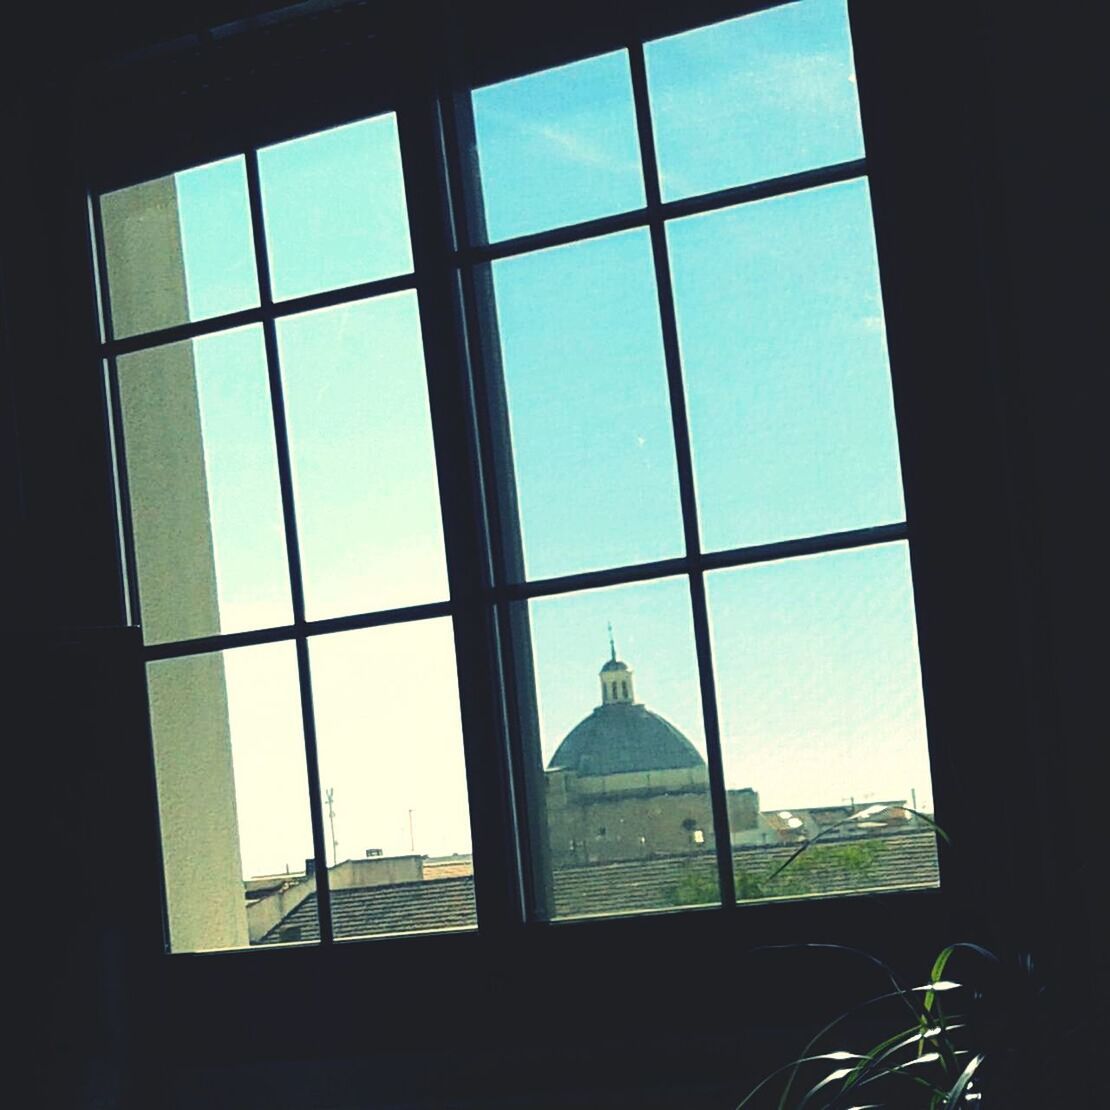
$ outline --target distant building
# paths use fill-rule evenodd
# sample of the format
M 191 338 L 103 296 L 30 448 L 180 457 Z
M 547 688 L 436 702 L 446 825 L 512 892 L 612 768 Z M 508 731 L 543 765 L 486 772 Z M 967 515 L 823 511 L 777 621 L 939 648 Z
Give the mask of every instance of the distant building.
M 819 838 L 826 841 L 858 840 L 883 834 L 928 829 L 929 825 L 901 800 L 872 803 L 818 807 L 794 810 L 769 811 L 760 815 L 760 836 L 757 842 L 767 844 L 798 844 Z M 756 838 L 749 838 L 743 843 L 756 843 Z M 734 836 L 734 845 L 741 842 Z
M 632 669 L 618 658 L 611 639 L 610 657 L 600 669 L 601 704 L 567 734 L 549 761 L 545 781 L 550 850 L 553 867 L 712 852 L 715 846 L 707 766 L 697 748 L 673 725 L 635 700 Z M 755 790 L 744 788 L 727 791 L 730 825 L 735 834 L 758 829 L 759 801 Z
M 707 766 L 698 749 L 673 725 L 635 700 L 632 669 L 618 658 L 611 640 L 610 656 L 600 669 L 601 703 L 566 735 L 548 762 L 545 783 L 555 917 L 606 915 L 716 902 L 720 899 Z M 757 792 L 746 787 L 726 791 L 737 896 L 743 901 L 936 887 L 938 880 L 935 833 L 900 801 L 760 812 Z M 370 849 L 365 859 L 342 861 L 328 871 L 335 936 L 352 937 L 475 927 L 477 921 L 471 856 L 428 857 L 412 855 L 389 857 Z M 320 935 L 315 877 L 309 865 L 303 873 L 258 877 L 245 884 L 250 944 L 317 941 Z M 809 841 L 813 849 L 796 862 L 797 847 Z

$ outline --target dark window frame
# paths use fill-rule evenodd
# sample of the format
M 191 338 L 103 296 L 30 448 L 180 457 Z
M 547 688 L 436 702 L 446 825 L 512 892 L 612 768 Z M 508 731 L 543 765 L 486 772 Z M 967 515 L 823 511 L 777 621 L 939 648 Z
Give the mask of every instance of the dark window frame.
M 439 75 L 424 74 L 385 105 L 397 113 L 414 255 L 413 273 L 275 302 L 270 287 L 256 142 L 245 146 L 247 180 L 260 298 L 258 307 L 117 340 L 112 336 L 103 233 L 96 190 L 89 195 L 102 304 L 102 346 L 114 424 L 121 427 L 116 364 L 117 356 L 248 324 L 261 325 L 265 339 L 294 617 L 289 626 L 148 646 L 141 652 L 148 662 L 245 645 L 292 640 L 296 645 L 310 796 L 322 945 L 333 943 L 307 637 L 440 616 L 453 618 L 474 829 L 475 882 L 480 927 L 512 930 L 526 922 L 551 917 L 550 868 L 544 858 L 542 772 L 526 601 L 567 591 L 682 575 L 689 584 L 703 708 L 722 910 L 735 910 L 736 897 L 704 578 L 707 571 L 907 539 L 909 527 L 901 523 L 732 550 L 701 551 L 690 439 L 666 239 L 666 221 L 819 186 L 868 177 L 867 160 L 861 159 L 673 201 L 661 199 L 643 49 L 653 29 L 634 17 L 618 21 L 619 47 L 628 52 L 647 203 L 639 209 L 490 244 L 485 234 L 470 95 L 472 62 L 448 46 L 439 59 Z M 631 228 L 646 229 L 650 235 L 676 454 L 686 553 L 677 558 L 538 580 L 525 580 L 490 264 L 497 260 Z M 451 601 L 307 622 L 276 334 L 277 318 L 402 290 L 415 290 L 420 306 L 451 593 Z M 122 444 L 117 436 L 125 549 L 132 548 Z M 128 571 L 129 613 L 137 623 L 140 606 L 132 559 L 121 558 Z M 488 695 L 491 685 L 505 690 L 503 711 Z M 777 5 L 739 5 L 740 12 Z M 459 349 L 463 334 L 470 336 L 469 351 Z
M 935 383 L 926 383 L 927 360 L 911 348 L 922 335 L 921 308 L 911 303 L 943 269 L 934 254 L 914 270 L 914 248 L 927 249 L 924 234 L 911 228 L 912 202 L 932 198 L 953 222 L 941 239 L 975 258 L 976 217 L 941 191 L 929 193 L 942 179 L 932 160 L 899 139 L 897 112 L 905 103 L 883 104 L 883 92 L 899 84 L 893 61 L 881 58 L 884 37 L 894 31 L 892 21 L 873 5 L 854 3 L 853 12 L 880 253 L 891 335 L 893 371 L 908 506 L 915 525 L 913 557 L 926 688 L 931 721 L 949 725 L 972 703 L 1003 705 L 999 727 L 1014 719 L 1015 666 L 1004 650 L 1009 623 L 992 628 L 989 643 L 998 653 L 980 673 L 982 688 L 973 700 L 957 678 L 961 663 L 976 656 L 970 645 L 959 647 L 959 609 L 978 600 L 990 617 L 1003 616 L 1014 600 L 1007 583 L 955 567 L 950 553 L 955 541 L 964 556 L 978 540 L 989 538 L 1005 511 L 997 504 L 976 515 L 958 493 L 967 470 L 996 450 L 1001 434 L 982 419 L 991 413 L 992 389 L 988 371 L 969 380 L 962 398 L 972 416 L 951 413 L 949 398 L 939 397 Z M 975 881 L 955 857 L 945 861 L 945 887 L 939 896 L 897 895 L 874 899 L 745 908 L 741 915 L 699 910 L 674 915 L 514 929 L 510 911 L 501 922 L 491 917 L 477 936 L 416 937 L 314 950 L 176 957 L 151 961 L 151 972 L 175 999 L 193 1000 L 186 1012 L 202 1012 L 204 998 L 229 995 L 229 982 L 248 984 L 266 998 L 265 975 L 279 974 L 268 960 L 279 957 L 305 998 L 322 970 L 373 976 L 380 967 L 384 943 L 399 967 L 444 967 L 477 951 L 495 967 L 520 955 L 532 969 L 561 954 L 574 953 L 599 966 L 618 957 L 628 943 L 638 947 L 691 941 L 719 958 L 758 940 L 838 936 L 861 944 L 887 934 L 892 914 L 919 940 L 928 923 L 945 919 Z M 335 78 L 336 92 L 311 110 L 276 91 L 277 106 L 256 104 L 241 88 L 231 98 L 242 111 L 209 132 L 226 136 L 226 145 L 203 146 L 194 137 L 205 129 L 187 124 L 184 109 L 125 166 L 126 136 L 134 133 L 135 117 L 116 119 L 97 138 L 99 147 L 79 152 L 91 188 L 109 188 L 233 152 L 246 129 L 257 145 L 372 114 L 377 105 L 363 89 L 356 109 L 352 83 Z M 491 47 L 483 72 L 490 79 L 511 74 L 513 57 L 521 71 L 604 50 L 620 40 L 605 18 L 611 5 L 570 5 L 563 32 L 540 45 L 522 47 L 512 27 L 503 31 L 501 48 Z M 937 803 L 952 834 L 983 832 L 982 819 L 958 805 L 961 779 L 983 786 L 994 763 L 981 736 L 955 756 L 956 739 L 937 740 L 933 727 Z M 951 274 L 955 300 L 967 304 L 945 328 L 969 341 L 970 359 L 989 353 L 989 327 L 975 315 L 981 303 L 975 275 Z M 477 674 L 463 681 L 496 720 L 503 711 L 498 701 L 512 692 L 489 687 L 490 675 Z M 735 5 L 709 4 L 680 18 L 702 23 L 737 13 Z M 951 463 L 937 465 L 936 430 L 953 428 L 956 446 Z M 220 64 L 201 48 L 192 60 L 194 71 L 211 73 Z M 195 94 L 201 121 L 215 118 L 209 93 Z M 131 907 L 149 905 L 151 889 L 135 887 Z M 657 18 L 663 34 L 668 5 L 657 5 L 644 18 Z M 141 61 L 121 72 L 121 90 L 135 80 Z M 432 78 L 444 81 L 439 58 L 428 63 Z M 398 991 L 406 988 L 399 970 L 387 978 Z M 117 590 L 116 583 L 98 582 L 103 598 Z M 1000 489 L 998 475 L 987 473 L 989 488 Z M 93 103 L 79 109 L 103 121 Z M 991 712 L 978 712 L 974 726 L 991 719 Z M 487 626 L 488 646 L 495 642 L 498 629 Z M 326 80 L 326 63 L 310 71 Z M 995 591 L 983 598 L 980 588 L 986 581 Z M 438 293 L 454 303 L 454 292 L 442 288 Z M 512 856 L 504 861 L 503 874 L 512 873 Z M 424 973 L 417 980 L 425 990 L 431 979 Z M 191 1030 L 193 1041 L 206 1039 L 200 1030 Z M 274 129 L 272 118 L 282 118 L 286 125 Z M 172 157 L 174 151 L 193 153 L 184 159 Z M 145 79 L 156 85 L 152 64 Z M 980 448 L 970 446 L 976 435 L 983 438 Z M 505 822 L 505 814 L 495 814 L 490 822 Z M 153 943 L 145 956 L 161 955 Z M 513 898 L 501 894 L 511 912 Z M 143 105 L 132 110 L 142 119 Z

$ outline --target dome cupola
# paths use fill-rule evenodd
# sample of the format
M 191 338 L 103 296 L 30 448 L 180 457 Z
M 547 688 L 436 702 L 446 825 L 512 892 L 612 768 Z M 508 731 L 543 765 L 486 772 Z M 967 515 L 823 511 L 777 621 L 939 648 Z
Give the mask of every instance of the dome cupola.
M 631 668 L 617 657 L 610 628 L 610 657 L 602 666 L 600 672 L 602 703 L 568 733 L 556 750 L 548 765 L 548 770 L 569 770 L 585 776 L 607 775 L 705 767 L 704 759 L 691 742 L 672 724 L 634 700 Z

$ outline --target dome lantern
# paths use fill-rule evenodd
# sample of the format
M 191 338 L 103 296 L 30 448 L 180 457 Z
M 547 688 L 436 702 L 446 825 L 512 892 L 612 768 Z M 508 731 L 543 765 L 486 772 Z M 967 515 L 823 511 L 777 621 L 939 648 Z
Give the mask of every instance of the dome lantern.
M 599 673 L 603 706 L 614 704 L 634 704 L 634 695 L 631 668 L 625 663 L 617 659 L 611 624 L 609 624 L 610 657 L 603 665 Z

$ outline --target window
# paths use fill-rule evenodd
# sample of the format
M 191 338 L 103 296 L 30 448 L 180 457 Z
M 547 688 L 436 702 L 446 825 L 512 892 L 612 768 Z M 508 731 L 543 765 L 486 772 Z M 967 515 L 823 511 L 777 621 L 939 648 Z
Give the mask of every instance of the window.
M 473 928 L 490 920 L 523 922 L 937 886 L 931 791 L 897 432 L 848 17 L 843 0 L 802 0 L 668 34 L 632 34 L 626 44 L 439 94 L 432 79 L 355 120 L 241 148 L 216 160 L 95 191 L 94 213 L 132 617 L 143 629 L 165 869 L 170 948 L 179 951 Z M 775 871 L 807 839 L 820 842 L 780 881 Z M 598 481 L 611 497 L 582 498 Z

